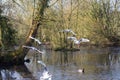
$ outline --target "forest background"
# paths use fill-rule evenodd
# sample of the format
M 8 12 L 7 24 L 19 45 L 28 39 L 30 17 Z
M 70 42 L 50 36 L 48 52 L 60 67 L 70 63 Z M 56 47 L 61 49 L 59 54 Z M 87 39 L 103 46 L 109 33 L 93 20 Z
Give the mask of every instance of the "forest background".
M 61 44 L 61 34 L 59 31 L 66 29 L 70 29 L 74 31 L 77 35 L 75 36 L 79 39 L 83 37 L 89 39 L 91 44 L 99 46 L 112 45 L 119 45 L 120 39 L 120 8 L 119 10 L 120 4 L 120 0 L 0 0 L 0 45 L 2 50 L 7 49 L 13 48 L 15 46 L 24 44 L 28 37 L 31 32 L 32 26 L 33 24 L 37 24 L 36 22 L 37 20 L 40 24 L 38 26 L 35 37 L 41 41 L 41 42 L 51 44 L 52 48 L 56 48 L 64 46 L 64 45 L 62 45 Z M 45 7 L 43 8 L 42 9 L 42 4 L 46 1 L 46 5 L 43 5 Z M 68 34 L 69 37 L 72 34 Z M 63 40 L 63 44 L 66 43 Z

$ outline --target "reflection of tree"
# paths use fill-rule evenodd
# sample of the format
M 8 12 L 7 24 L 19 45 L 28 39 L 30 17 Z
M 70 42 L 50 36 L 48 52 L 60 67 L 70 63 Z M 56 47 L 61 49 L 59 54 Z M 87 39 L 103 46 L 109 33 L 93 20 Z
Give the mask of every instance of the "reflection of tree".
M 62 73 L 61 74 L 65 72 L 69 69 L 79 69 L 83 68 L 85 69 L 85 73 L 89 73 L 92 74 L 96 73 L 107 72 L 109 73 L 111 71 L 111 67 L 112 67 L 116 68 L 115 67 L 117 64 L 116 63 L 119 63 L 120 59 L 119 61 L 119 53 L 118 55 L 119 51 L 117 54 L 115 54 L 110 50 L 105 49 L 104 51 L 102 47 L 102 49 L 98 49 L 98 51 L 95 47 L 95 50 L 90 49 L 90 51 L 89 51 L 85 49 L 82 52 L 82 47 L 81 50 L 78 52 L 67 52 L 69 51 L 65 52 L 47 52 L 49 53 L 44 55 L 46 56 L 43 58 L 42 59 L 47 65 L 48 66 L 52 69 L 53 68 L 55 69 L 55 73 L 56 75 L 56 71 L 61 71 L 58 73 Z M 35 58 L 33 64 L 30 65 L 32 65 L 31 72 L 32 70 L 32 74 L 35 70 L 36 68 L 37 74 L 34 73 L 33 75 L 35 76 L 38 75 L 38 70 L 41 70 L 41 65 L 37 64 L 36 65 Z M 39 59 L 37 60 L 41 60 L 41 57 L 39 55 L 38 57 Z M 29 68 L 30 70 L 30 66 L 28 66 Z M 117 52 L 115 51 L 114 51 L 115 53 Z M 32 54 L 31 56 L 33 57 Z M 115 63 L 113 63 L 114 61 Z M 111 64 L 112 62 L 112 66 Z M 114 64 L 116 65 L 113 65 Z M 41 71 L 40 72 L 41 74 Z
M 65 53 L 60 55 L 60 62 L 61 60 L 60 64 L 62 65 L 63 64 L 67 64 L 68 62 L 68 53 L 66 51 Z
M 56 57 L 58 58 L 53 60 L 57 60 L 54 62 L 58 62 L 57 65 L 59 62 L 59 65 L 64 65 L 68 67 L 70 66 L 74 66 L 73 65 L 77 67 L 78 68 L 84 68 L 86 73 L 88 72 L 89 73 L 100 73 L 105 71 L 106 72 L 110 72 L 112 67 L 113 68 L 120 66 L 120 53 L 119 55 L 120 50 L 119 49 L 115 50 L 109 49 L 111 50 L 104 48 L 106 49 L 101 48 L 103 49 L 97 49 L 95 47 L 95 50 L 90 49 L 92 50 L 89 51 L 84 49 L 84 50 L 83 52 L 81 48 L 80 55 L 79 52 L 75 52 L 71 53 L 67 52 L 68 53 L 62 52 L 58 55 L 60 57 Z
M 112 66 L 116 64 L 119 64 L 120 61 L 120 55 L 119 52 L 120 52 L 120 49 L 119 48 L 110 48 L 110 51 L 109 51 L 109 61 L 110 61 L 110 64 Z M 116 66 L 117 66 L 117 65 Z
M 68 65 L 72 63 L 73 63 L 73 53 L 71 52 L 61 52 L 58 59 L 59 59 L 60 63 L 60 65 Z

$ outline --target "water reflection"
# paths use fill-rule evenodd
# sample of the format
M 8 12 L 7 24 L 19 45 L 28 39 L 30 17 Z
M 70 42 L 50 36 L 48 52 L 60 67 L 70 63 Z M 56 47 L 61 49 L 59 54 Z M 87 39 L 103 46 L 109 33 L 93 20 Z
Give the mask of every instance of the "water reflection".
M 29 80 L 34 79 L 31 75 L 31 74 L 25 66 L 16 66 L 12 67 L 9 67 L 0 69 L 0 75 L 1 73 L 0 77 L 1 75 L 0 80 Z
M 21 80 L 28 80 L 23 77 L 28 74 L 32 76 L 33 77 L 27 76 L 25 77 L 31 80 L 39 80 L 42 75 L 43 70 L 44 72 L 44 67 L 36 62 L 39 60 L 40 60 L 44 62 L 46 64 L 47 68 L 52 75 L 52 80 L 120 80 L 120 48 L 89 48 L 81 47 L 81 50 L 76 52 L 56 52 L 48 50 L 45 50 L 45 54 L 44 55 L 38 54 L 31 50 L 26 57 L 27 58 L 29 58 L 31 62 L 29 63 L 25 63 L 26 67 L 27 68 L 25 69 L 29 71 L 18 71 L 20 69 L 13 69 L 13 70 L 15 74 L 20 74 L 16 76 L 20 76 L 18 78 L 21 78 Z M 6 72 L 7 79 L 11 77 L 8 76 L 8 74 L 11 75 L 11 70 L 8 69 L 3 71 L 4 73 Z M 78 70 L 84 68 L 85 72 L 86 73 L 79 73 Z M 3 76 L 2 72 L 1 75 L 2 76 Z M 2 68 L 1 72 L 3 70 Z M 25 75 L 21 75 L 23 74 L 25 74 Z M 25 73 L 28 72 L 30 73 Z M 22 74 L 20 73 L 22 72 Z M 14 78 L 13 80 L 15 80 Z M 16 79 L 18 80 L 20 79 Z

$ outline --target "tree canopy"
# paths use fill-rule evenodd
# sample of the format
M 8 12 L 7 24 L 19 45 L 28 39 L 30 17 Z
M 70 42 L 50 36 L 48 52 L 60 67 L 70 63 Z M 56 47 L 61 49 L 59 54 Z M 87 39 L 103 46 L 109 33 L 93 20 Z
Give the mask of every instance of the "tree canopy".
M 46 44 L 50 44 L 52 48 L 67 47 L 71 45 L 69 41 L 67 41 L 66 37 L 70 36 L 74 36 L 70 34 L 60 33 L 61 30 L 70 29 L 76 33 L 75 37 L 78 39 L 82 38 L 82 37 L 90 39 L 92 45 L 93 44 L 97 45 L 112 44 L 118 44 L 120 41 L 120 37 L 119 39 L 120 33 L 119 34 L 120 27 L 119 29 L 120 21 L 120 11 L 119 7 L 120 5 L 119 0 L 68 0 L 7 0 L 3 1 L 3 0 L 0 3 L 1 4 L 0 9 L 0 17 L 1 39 L 1 43 L 2 47 L 5 46 L 14 45 L 18 44 L 19 46 L 23 45 L 27 45 L 32 46 L 33 44 L 33 40 L 30 40 L 29 37 L 30 36 L 36 37 Z M 29 49 L 25 49 L 21 47 L 19 50 L 19 53 L 27 53 Z M 20 56 L 24 57 L 25 55 L 17 53 L 17 56 L 22 57 Z

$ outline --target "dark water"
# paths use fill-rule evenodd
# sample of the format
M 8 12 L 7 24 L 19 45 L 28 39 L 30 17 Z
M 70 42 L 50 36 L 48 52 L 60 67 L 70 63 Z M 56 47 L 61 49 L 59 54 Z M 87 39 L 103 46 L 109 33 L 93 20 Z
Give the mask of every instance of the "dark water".
M 115 47 L 103 48 L 95 48 L 85 47 L 81 47 L 81 49 L 80 51 L 72 52 L 56 52 L 48 50 L 44 50 L 45 52 L 46 53 L 42 55 L 33 51 L 29 51 L 28 55 L 25 57 L 28 58 L 32 61 L 29 63 L 25 63 L 25 65 L 21 66 L 17 66 L 9 67 L 1 69 L 0 80 L 39 80 L 39 79 L 41 75 L 43 70 L 43 66 L 42 66 L 36 62 L 39 60 L 41 60 L 46 64 L 49 71 L 52 75 L 52 80 L 120 80 L 120 47 L 114 48 Z M 84 73 L 82 73 L 78 72 L 79 69 L 83 69 L 84 67 Z

